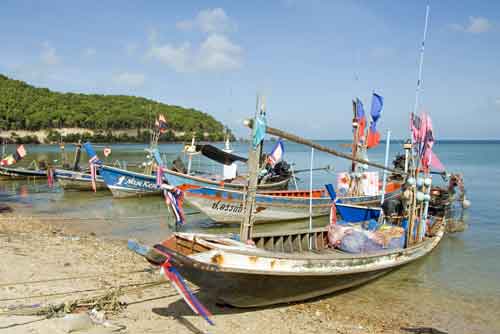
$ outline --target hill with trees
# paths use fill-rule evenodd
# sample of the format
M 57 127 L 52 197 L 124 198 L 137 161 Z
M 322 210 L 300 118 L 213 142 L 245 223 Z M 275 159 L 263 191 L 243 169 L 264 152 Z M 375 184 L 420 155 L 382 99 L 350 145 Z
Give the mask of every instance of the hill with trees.
M 78 135 L 76 137 L 97 137 L 98 141 L 143 141 L 149 139 L 149 130 L 153 126 L 156 115 L 164 114 L 167 120 L 169 131 L 160 138 L 164 141 L 183 140 L 190 139 L 194 132 L 199 139 L 214 140 L 222 140 L 224 136 L 224 126 L 211 116 L 201 111 L 163 103 L 140 97 L 121 95 L 110 95 L 67 93 L 54 92 L 46 88 L 38 88 L 21 81 L 12 79 L 0 74 L 0 129 L 5 131 L 14 132 L 21 130 L 36 131 L 44 130 L 49 132 L 48 138 L 56 138 L 58 134 L 57 130 L 64 128 L 75 128 L 92 130 L 92 135 L 90 132 Z M 123 132 L 128 129 L 133 130 L 134 136 Z

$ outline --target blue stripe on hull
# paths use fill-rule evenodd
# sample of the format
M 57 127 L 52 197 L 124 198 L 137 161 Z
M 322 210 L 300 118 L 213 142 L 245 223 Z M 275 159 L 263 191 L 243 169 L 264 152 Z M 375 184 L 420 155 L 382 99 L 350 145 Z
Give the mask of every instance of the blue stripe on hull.
M 156 183 L 156 177 L 154 176 L 137 173 L 132 172 L 116 168 L 105 166 L 100 167 L 100 174 L 109 188 L 118 188 L 122 191 L 126 192 L 129 191 L 133 193 L 151 193 L 158 192 L 159 188 Z

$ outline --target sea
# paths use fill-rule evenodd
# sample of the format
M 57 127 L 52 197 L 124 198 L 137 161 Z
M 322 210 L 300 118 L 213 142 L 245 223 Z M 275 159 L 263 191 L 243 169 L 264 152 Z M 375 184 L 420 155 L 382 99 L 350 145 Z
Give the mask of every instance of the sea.
M 463 174 L 467 197 L 472 203 L 461 218 L 468 228 L 462 232 L 447 235 L 437 249 L 423 259 L 408 265 L 378 280 L 339 297 L 331 296 L 325 298 L 353 298 L 371 296 L 369 307 L 373 308 L 373 312 L 399 312 L 398 308 L 411 303 L 416 314 L 419 323 L 429 324 L 449 333 L 500 333 L 500 222 L 497 217 L 500 213 L 500 141 L 443 141 L 435 143 L 434 150 L 448 171 Z M 45 180 L 10 180 L 0 182 L 0 202 L 15 203 L 19 215 L 35 216 L 48 221 L 54 216 L 83 231 L 92 232 L 103 238 L 136 239 L 152 244 L 166 237 L 174 230 L 173 217 L 160 196 L 121 199 L 113 198 L 108 191 L 97 192 L 65 191 L 55 184 L 51 188 Z M 349 169 L 350 162 L 295 143 L 285 142 L 285 158 L 297 172 L 297 187 L 308 190 L 312 179 L 313 187 L 322 187 L 326 184 L 336 182 L 337 173 Z M 140 164 L 146 159 L 145 144 L 98 144 L 97 151 L 102 158 L 103 147 L 111 147 L 112 154 L 103 160 L 108 164 L 118 166 Z M 34 160 L 44 160 L 55 164 L 73 161 L 74 146 L 66 145 L 63 152 L 58 145 L 25 145 L 28 154 L 21 163 L 26 167 Z M 195 209 L 185 206 L 187 222 L 180 230 L 212 233 L 239 232 L 239 226 L 217 225 Z M 223 173 L 221 166 L 197 154 L 192 159 L 192 169 L 217 174 Z M 160 144 L 159 149 L 167 160 L 171 161 L 179 156 L 186 160 L 182 144 Z M 278 229 L 305 228 L 309 225 L 309 220 L 280 224 L 267 224 L 255 227 L 257 231 Z M 369 151 L 369 160 L 384 164 L 385 142 Z M 347 141 L 323 140 L 320 144 L 345 152 L 349 150 Z M 395 141 L 390 144 L 390 164 L 397 153 L 403 153 L 401 142 Z M 247 155 L 248 143 L 233 143 L 234 154 Z M 327 218 L 313 220 L 313 225 L 318 226 L 327 224 Z M 434 175 L 433 184 L 445 184 L 440 175 Z M 274 142 L 265 142 L 264 151 L 269 152 L 273 148 Z M 6 152 L 13 151 L 16 147 L 7 145 Z M 320 170 L 310 173 L 311 162 L 314 168 Z M 82 165 L 88 158 L 83 154 Z M 246 168 L 242 164 L 240 172 Z

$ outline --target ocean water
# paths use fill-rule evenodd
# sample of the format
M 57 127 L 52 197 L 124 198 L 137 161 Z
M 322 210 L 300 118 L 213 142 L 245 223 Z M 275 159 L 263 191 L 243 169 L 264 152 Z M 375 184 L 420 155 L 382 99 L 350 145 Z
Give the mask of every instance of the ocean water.
M 463 173 L 468 198 L 473 202 L 464 218 L 469 228 L 464 232 L 447 235 L 439 247 L 429 256 L 360 289 L 367 296 L 372 291 L 393 291 L 398 286 L 405 289 L 414 289 L 414 296 L 429 290 L 434 292 L 424 302 L 444 313 L 457 305 L 456 299 L 464 303 L 462 315 L 456 310 L 448 316 L 463 317 L 455 322 L 449 319 L 448 329 L 452 332 L 500 332 L 500 223 L 498 218 L 500 201 L 500 142 L 480 142 L 454 141 L 436 143 L 435 150 L 448 171 Z M 48 219 L 54 215 L 83 230 L 92 231 L 99 235 L 116 238 L 134 238 L 149 242 L 159 241 L 171 233 L 173 220 L 161 198 L 157 196 L 127 199 L 114 199 L 109 192 L 65 192 L 56 186 L 52 188 L 48 187 L 45 180 L 22 181 L 0 181 L 0 201 L 16 203 L 19 213 Z M 346 170 L 350 162 L 316 151 L 312 162 L 315 168 L 331 166 L 334 170 L 313 172 L 312 178 L 314 187 L 321 187 L 326 183 L 335 183 L 336 172 Z M 52 161 L 72 160 L 72 146 L 67 145 L 64 158 L 57 146 L 39 145 L 33 146 L 27 145 L 28 155 L 23 162 L 26 166 L 33 159 Z M 191 208 L 186 207 L 188 223 L 182 229 L 217 233 L 222 232 L 239 232 L 239 226 L 221 226 L 215 224 Z M 111 145 L 112 151 L 108 164 L 118 161 L 142 162 L 145 155 L 144 151 L 145 145 L 131 144 Z M 311 149 L 301 145 L 285 142 L 285 159 L 293 163 L 295 170 L 309 169 Z M 193 160 L 193 169 L 221 173 L 221 167 L 202 157 L 196 156 Z M 182 146 L 178 144 L 162 144 L 159 149 L 170 161 L 178 156 Z M 256 230 L 308 227 L 308 221 L 299 221 L 282 225 L 257 226 Z M 384 163 L 384 145 L 380 145 L 369 153 L 370 160 Z M 348 150 L 342 141 L 320 141 L 324 145 L 342 151 Z M 308 188 L 310 173 L 300 171 L 298 184 L 299 188 Z M 237 142 L 233 147 L 236 154 L 247 155 L 247 144 Z M 402 143 L 395 142 L 390 145 L 391 161 L 395 154 L 402 151 Z M 313 224 L 320 226 L 327 223 L 326 219 L 316 219 Z M 264 151 L 270 151 L 274 143 L 266 143 Z M 434 184 L 442 182 L 439 176 L 434 176 Z

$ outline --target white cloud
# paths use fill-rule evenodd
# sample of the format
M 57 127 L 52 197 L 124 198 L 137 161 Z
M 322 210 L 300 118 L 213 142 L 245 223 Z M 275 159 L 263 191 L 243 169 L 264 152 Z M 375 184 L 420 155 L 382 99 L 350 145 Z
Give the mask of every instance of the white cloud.
M 86 48 L 84 51 L 84 55 L 88 57 L 92 57 L 92 56 L 96 55 L 97 52 L 96 49 L 92 48 Z
M 176 27 L 181 30 L 192 30 L 197 29 L 204 33 L 210 34 L 211 33 L 222 33 L 234 30 L 236 25 L 230 19 L 222 8 L 215 8 L 213 9 L 209 9 L 201 10 L 194 19 L 188 20 L 180 21 L 176 23 Z
M 213 34 L 208 36 L 206 40 L 201 44 L 198 56 L 197 65 L 200 69 L 209 70 L 232 70 L 241 67 L 241 58 L 242 48 L 239 46 L 233 43 L 224 35 Z
M 149 51 L 148 56 L 161 62 L 167 65 L 178 72 L 215 71 L 227 71 L 239 68 L 242 64 L 242 48 L 232 42 L 225 35 L 217 34 L 211 34 L 197 47 L 192 47 L 190 43 L 186 42 L 178 46 L 170 44 L 158 45 L 153 45 Z
M 42 45 L 42 50 L 40 56 L 41 59 L 44 64 L 49 65 L 55 65 L 59 64 L 61 60 L 59 56 L 58 56 L 55 48 L 51 46 L 48 42 L 44 42 Z
M 145 81 L 145 77 L 143 74 L 137 73 L 124 72 L 117 75 L 113 78 L 113 81 L 117 84 L 126 86 L 135 87 L 141 86 L 143 85 Z
M 470 33 L 476 33 L 474 34 L 483 33 L 488 31 L 492 28 L 492 24 L 491 21 L 486 18 L 482 17 L 478 17 L 470 16 L 469 21 L 467 25 L 457 24 L 458 23 L 450 24 L 449 27 L 453 30 L 460 31 Z

